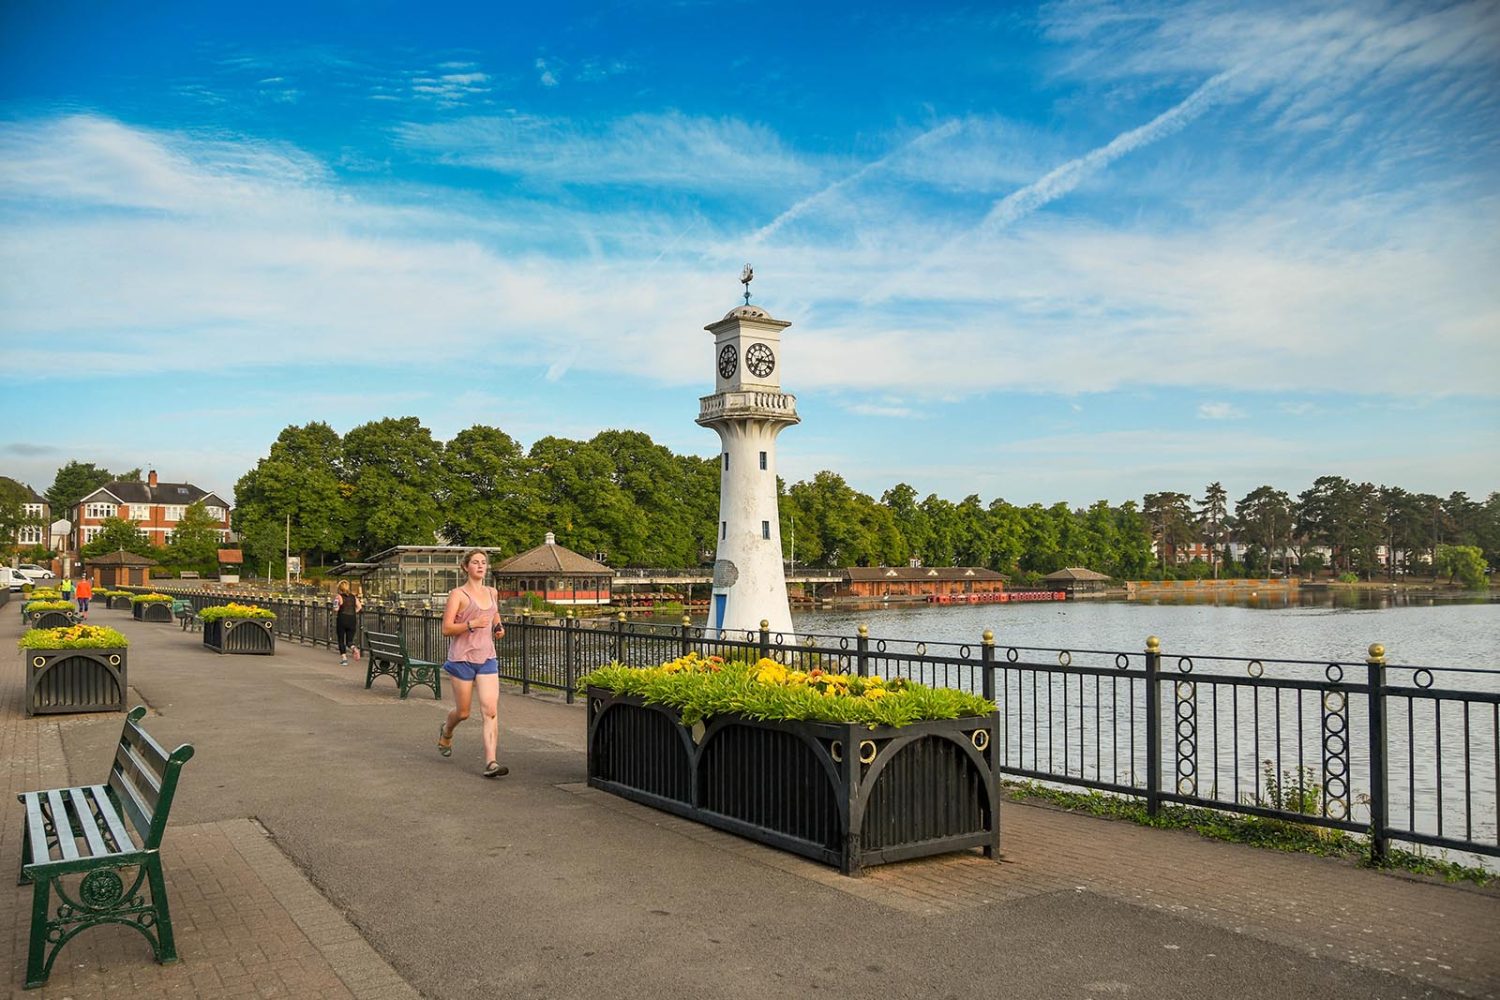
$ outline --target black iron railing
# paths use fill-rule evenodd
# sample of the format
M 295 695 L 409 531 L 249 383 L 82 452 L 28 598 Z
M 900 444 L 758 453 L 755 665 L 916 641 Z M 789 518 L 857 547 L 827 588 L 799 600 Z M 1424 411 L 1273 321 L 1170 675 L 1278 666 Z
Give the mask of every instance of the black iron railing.
M 1140 797 L 1153 815 L 1165 804 L 1193 805 L 1367 834 L 1378 857 L 1392 840 L 1500 857 L 1500 671 L 1389 665 L 1377 644 L 1362 663 L 1169 655 L 1152 636 L 1140 652 L 996 646 L 990 634 L 969 645 L 850 636 L 800 635 L 792 639 L 766 630 L 725 634 L 699 626 L 644 623 L 617 618 L 560 619 L 506 615 L 507 632 L 498 645 L 501 676 L 523 687 L 563 691 L 571 702 L 578 677 L 609 662 L 651 666 L 691 652 L 729 657 L 770 657 L 792 665 L 898 677 L 982 693 L 1000 706 L 1001 771 L 1012 776 Z M 437 610 L 366 607 L 360 626 L 405 635 L 411 655 L 440 661 L 446 645 Z M 278 614 L 276 632 L 285 639 L 330 646 L 333 641 L 333 609 L 328 603 L 256 598 Z M 196 608 L 229 601 L 221 593 L 189 592 Z

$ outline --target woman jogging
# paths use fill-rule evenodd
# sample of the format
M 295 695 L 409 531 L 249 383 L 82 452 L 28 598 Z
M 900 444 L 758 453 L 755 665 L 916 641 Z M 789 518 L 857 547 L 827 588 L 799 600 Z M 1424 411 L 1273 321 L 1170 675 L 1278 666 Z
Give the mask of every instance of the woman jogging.
M 508 768 L 499 764 L 497 758 L 498 730 L 498 663 L 495 639 L 505 633 L 498 612 L 498 598 L 495 589 L 484 584 L 488 569 L 488 558 L 482 550 L 472 550 L 465 555 L 462 566 L 466 579 L 464 584 L 449 593 L 440 631 L 451 640 L 443 670 L 449 675 L 454 704 L 441 727 L 437 745 L 440 755 L 451 756 L 453 733 L 457 725 L 469 718 L 471 701 L 477 691 L 482 720 L 481 739 L 485 764 L 483 777 L 496 778 L 508 774 Z
M 351 648 L 356 659 L 360 656 L 358 647 L 354 645 L 357 625 L 357 616 L 364 606 L 360 596 L 352 593 L 348 581 L 340 581 L 337 588 L 336 601 L 336 637 L 341 658 L 340 665 L 348 665 L 348 654 Z

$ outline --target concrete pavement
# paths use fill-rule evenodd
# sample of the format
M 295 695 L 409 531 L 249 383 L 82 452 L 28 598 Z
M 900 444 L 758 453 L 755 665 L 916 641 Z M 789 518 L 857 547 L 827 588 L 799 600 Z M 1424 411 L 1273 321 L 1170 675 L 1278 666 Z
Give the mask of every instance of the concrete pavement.
M 282 644 L 274 657 L 216 656 L 174 625 L 134 623 L 126 612 L 96 610 L 90 618 L 131 636 L 131 698 L 152 708 L 146 724 L 165 746 L 192 741 L 199 752 L 185 769 L 163 852 L 182 962 L 158 968 L 134 931 L 98 927 L 66 946 L 46 989 L 22 993 L 29 886 L 0 901 L 0 986 L 28 997 L 152 996 L 507 997 L 738 997 L 841 995 L 896 997 L 1493 997 L 1500 993 L 1500 893 L 1409 879 L 1320 858 L 1284 855 L 1024 805 L 1006 804 L 1002 864 L 969 853 L 875 869 L 861 880 L 586 788 L 582 709 L 552 697 L 502 696 L 502 759 L 513 773 L 500 781 L 481 780 L 477 721 L 459 728 L 453 758 L 440 758 L 432 745 L 445 708 L 419 692 L 403 703 L 387 679 L 364 691 L 362 663 L 341 669 L 330 651 Z M 120 729 L 119 715 L 23 718 L 20 656 L 0 650 L 0 867 L 19 864 L 20 790 L 100 780 Z M 0 644 L 11 650 L 19 628 L 14 614 L 0 614 Z

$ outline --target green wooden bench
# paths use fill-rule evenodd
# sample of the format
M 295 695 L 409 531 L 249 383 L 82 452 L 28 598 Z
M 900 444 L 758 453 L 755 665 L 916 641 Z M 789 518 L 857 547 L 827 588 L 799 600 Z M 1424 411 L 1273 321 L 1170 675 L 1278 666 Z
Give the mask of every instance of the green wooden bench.
M 143 705 L 129 711 L 106 783 L 18 794 L 25 811 L 21 853 L 20 883 L 34 885 L 25 988 L 43 986 L 62 947 L 86 928 L 106 924 L 122 924 L 138 930 L 150 943 L 158 963 L 173 964 L 177 957 L 159 852 L 182 766 L 195 752 L 187 743 L 168 753 L 138 724 L 147 712 Z M 82 876 L 75 885 L 71 876 Z M 55 913 L 51 899 L 55 889 Z
M 390 676 L 396 681 L 401 698 L 405 699 L 412 687 L 425 686 L 432 690 L 436 699 L 441 700 L 441 667 L 438 663 L 414 658 L 409 655 L 404 635 L 400 633 L 385 633 L 364 629 L 361 649 L 368 662 L 365 687 L 369 689 L 377 676 Z
M 197 614 L 190 601 L 183 599 L 173 599 L 171 607 L 172 615 L 179 621 L 182 631 L 195 631 L 201 626 Z

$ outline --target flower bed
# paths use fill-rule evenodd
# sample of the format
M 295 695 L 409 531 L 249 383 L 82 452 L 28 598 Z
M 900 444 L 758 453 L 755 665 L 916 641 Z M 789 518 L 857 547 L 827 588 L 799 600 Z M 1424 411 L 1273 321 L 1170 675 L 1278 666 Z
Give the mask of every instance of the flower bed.
M 78 615 L 74 604 L 66 600 L 56 599 L 35 599 L 23 603 L 21 614 L 22 623 L 29 628 L 40 629 L 62 628 L 72 624 L 78 620 Z
M 61 628 L 33 629 L 24 633 L 19 643 L 26 663 L 25 715 L 99 711 L 123 711 L 127 682 L 127 638 L 116 630 L 104 627 L 80 624 Z
M 155 593 L 148 593 L 130 597 L 133 618 L 140 621 L 157 622 L 172 622 L 171 601 L 171 596 Z
M 222 654 L 231 653 L 273 655 L 275 651 L 274 623 L 277 615 L 259 606 L 232 603 L 205 608 L 197 614 L 203 626 L 203 646 Z
M 977 847 L 993 858 L 999 847 L 998 715 L 992 703 L 966 692 L 930 688 L 902 680 L 790 669 L 767 659 L 751 665 L 691 655 L 654 668 L 606 667 L 579 681 L 588 694 L 588 775 L 589 785 L 836 866 L 849 875 L 869 865 Z

